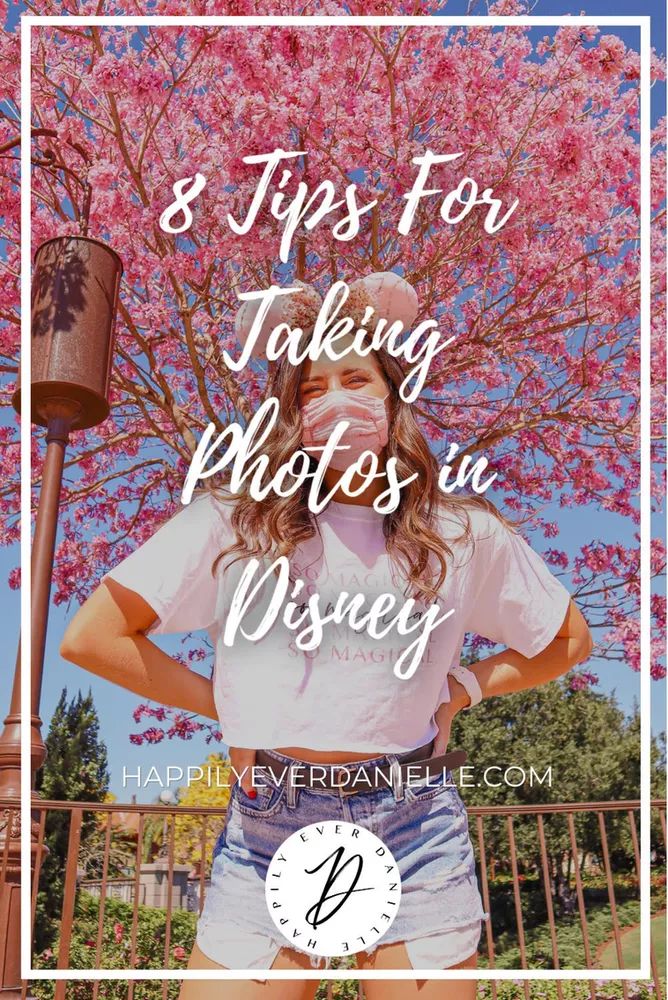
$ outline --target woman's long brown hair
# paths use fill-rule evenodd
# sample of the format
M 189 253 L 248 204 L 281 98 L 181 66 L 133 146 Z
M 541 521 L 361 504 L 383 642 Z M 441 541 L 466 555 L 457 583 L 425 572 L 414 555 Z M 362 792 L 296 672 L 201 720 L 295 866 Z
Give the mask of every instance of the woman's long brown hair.
M 411 405 L 400 398 L 399 387 L 406 376 L 399 362 L 381 347 L 374 355 L 389 387 L 391 420 L 386 455 L 397 459 L 397 475 L 400 482 L 417 472 L 417 478 L 402 488 L 399 506 L 384 518 L 383 526 L 388 554 L 399 569 L 413 595 L 435 600 L 447 574 L 447 558 L 453 554 L 438 528 L 437 515 L 445 510 L 462 518 L 462 537 L 473 543 L 468 512 L 471 508 L 483 508 L 512 528 L 512 524 L 485 497 L 477 495 L 455 497 L 440 490 L 438 484 L 439 466 L 415 418 Z M 257 501 L 245 491 L 234 497 L 231 523 L 237 541 L 219 553 L 212 566 L 213 573 L 222 558 L 233 555 L 235 559 L 291 556 L 299 544 L 317 534 L 317 524 L 307 505 L 309 481 L 301 489 L 287 498 L 270 491 L 265 499 Z M 269 459 L 266 475 L 268 479 L 302 447 L 302 428 L 299 404 L 299 389 L 304 364 L 294 365 L 284 359 L 277 364 L 268 384 L 267 395 L 277 397 L 279 405 L 278 419 L 265 441 L 262 449 Z

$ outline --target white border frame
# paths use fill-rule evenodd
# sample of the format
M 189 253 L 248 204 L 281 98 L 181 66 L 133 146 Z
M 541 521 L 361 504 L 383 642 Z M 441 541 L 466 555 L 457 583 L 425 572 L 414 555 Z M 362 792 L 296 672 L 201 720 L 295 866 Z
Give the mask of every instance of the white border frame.
M 640 148 L 641 155 L 640 216 L 641 281 L 640 476 L 641 596 L 640 600 L 641 650 L 640 706 L 641 726 L 641 807 L 640 811 L 641 903 L 641 943 L 642 968 L 633 970 L 487 970 L 483 969 L 433 970 L 273 970 L 37 970 L 31 968 L 31 878 L 21 878 L 21 977 L 27 980 L 242 980 L 255 978 L 297 980 L 345 979 L 376 980 L 417 979 L 534 980 L 652 980 L 649 946 L 650 924 L 650 604 L 650 372 L 650 15 L 628 16 L 436 16 L 174 16 L 160 15 L 94 16 L 41 16 L 21 15 L 21 355 L 21 553 L 22 575 L 21 600 L 22 661 L 21 686 L 21 871 L 31 872 L 30 817 L 31 788 L 29 707 L 31 703 L 30 641 L 30 565 L 31 531 L 30 493 L 31 393 L 30 370 L 31 342 L 31 217 L 30 186 L 31 30 L 33 26 L 215 26 L 392 26 L 576 26 L 580 25 L 636 27 L 640 29 Z

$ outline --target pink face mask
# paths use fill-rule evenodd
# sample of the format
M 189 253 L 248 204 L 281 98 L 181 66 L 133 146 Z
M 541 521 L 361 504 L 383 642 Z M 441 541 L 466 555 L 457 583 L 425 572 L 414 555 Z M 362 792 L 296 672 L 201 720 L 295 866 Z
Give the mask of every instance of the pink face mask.
M 344 450 L 334 452 L 330 465 L 341 472 L 356 461 L 364 451 L 369 450 L 377 455 L 387 443 L 389 427 L 385 401 L 389 393 L 383 399 L 359 391 L 337 390 L 325 394 L 307 402 L 301 411 L 303 430 L 303 447 L 308 451 L 314 448 L 316 459 L 339 422 L 346 420 L 350 424 L 337 444 L 350 446 Z

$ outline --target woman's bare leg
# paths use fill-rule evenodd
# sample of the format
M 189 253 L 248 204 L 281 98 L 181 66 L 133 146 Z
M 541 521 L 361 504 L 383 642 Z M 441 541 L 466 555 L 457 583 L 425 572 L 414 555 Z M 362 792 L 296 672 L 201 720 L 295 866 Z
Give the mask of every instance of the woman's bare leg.
M 313 1000 L 319 984 L 319 980 L 270 980 L 263 982 L 252 980 L 198 980 L 185 980 L 182 984 L 178 1000 Z M 281 948 L 272 965 L 272 969 L 312 969 L 308 956 L 288 948 Z M 188 969 L 221 969 L 226 968 L 206 956 L 195 943 L 188 964 Z
M 476 1000 L 477 979 L 451 980 L 364 980 L 363 984 L 366 1000 Z M 411 969 L 411 963 L 404 943 L 380 945 L 371 956 L 365 956 L 363 952 L 357 955 L 358 969 Z M 469 957 L 448 968 L 477 968 L 477 950 Z

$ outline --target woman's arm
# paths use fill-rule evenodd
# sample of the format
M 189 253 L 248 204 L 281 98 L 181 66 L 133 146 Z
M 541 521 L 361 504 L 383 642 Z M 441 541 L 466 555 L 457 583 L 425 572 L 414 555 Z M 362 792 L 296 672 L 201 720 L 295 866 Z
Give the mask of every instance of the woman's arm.
M 218 719 L 213 697 L 212 682 L 172 658 L 142 634 L 156 619 L 156 612 L 139 594 L 109 578 L 94 591 L 77 612 L 65 631 L 59 650 L 62 657 L 141 696 L 213 719 Z
M 553 641 L 541 652 L 530 659 L 514 650 L 507 649 L 481 660 L 470 667 L 475 674 L 481 689 L 483 698 L 512 693 L 541 685 L 559 677 L 590 655 L 593 645 L 589 628 L 577 605 L 571 599 L 563 622 Z M 462 708 L 469 704 L 469 697 L 460 683 L 449 677 L 450 690 Z
M 481 660 L 469 667 L 475 675 L 480 686 L 483 699 L 537 687 L 559 677 L 590 655 L 593 645 L 590 631 L 586 621 L 575 603 L 571 598 L 563 623 L 550 644 L 536 656 L 529 658 L 514 650 L 509 648 Z M 451 700 L 442 704 L 436 712 L 435 719 L 439 729 L 435 752 L 444 752 L 448 745 L 452 720 L 457 713 L 469 705 L 470 699 L 465 689 L 455 678 L 450 676 L 448 682 Z

